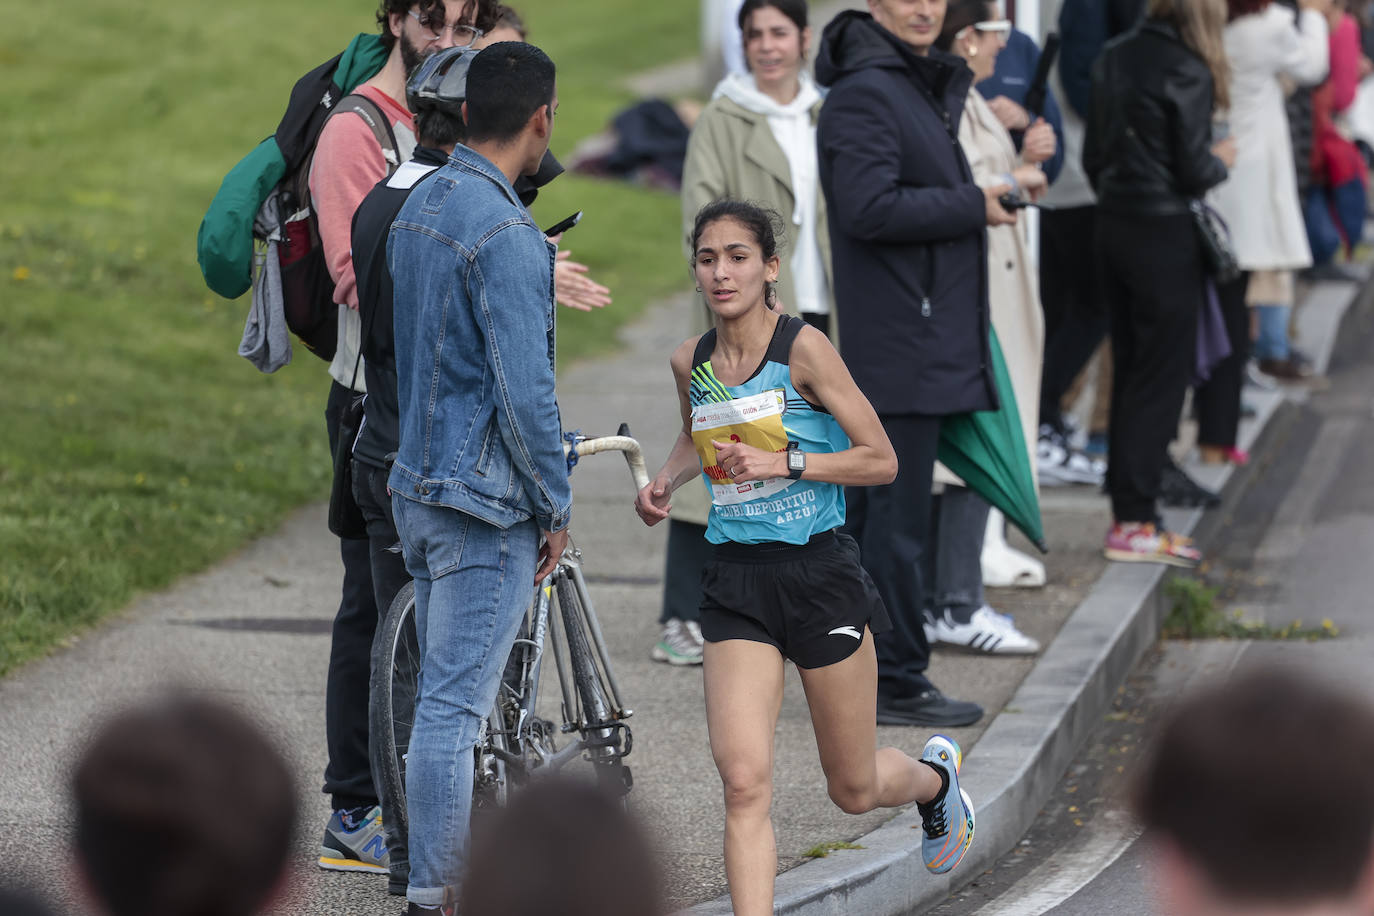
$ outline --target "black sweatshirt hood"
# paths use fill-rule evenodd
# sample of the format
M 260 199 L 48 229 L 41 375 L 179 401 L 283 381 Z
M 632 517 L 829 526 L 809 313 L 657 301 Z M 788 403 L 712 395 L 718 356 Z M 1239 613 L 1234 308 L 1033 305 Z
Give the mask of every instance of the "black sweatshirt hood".
M 873 19 L 871 14 L 854 10 L 846 10 L 837 15 L 824 29 L 816 59 L 815 72 L 818 84 L 829 87 L 846 74 L 869 68 L 898 69 L 916 75 L 935 96 L 941 97 L 952 79 L 961 71 L 971 72 L 960 57 L 933 48 L 924 56 L 915 53 Z

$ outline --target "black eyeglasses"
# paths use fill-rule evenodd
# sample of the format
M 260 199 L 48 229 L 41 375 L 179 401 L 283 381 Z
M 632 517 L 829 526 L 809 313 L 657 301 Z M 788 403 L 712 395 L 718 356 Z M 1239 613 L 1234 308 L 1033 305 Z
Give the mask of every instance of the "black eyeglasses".
M 422 15 L 414 9 L 407 14 L 416 20 L 422 30 L 421 35 L 429 42 L 439 41 L 446 30 L 451 33 L 455 48 L 468 48 L 485 34 L 484 30 L 465 24 L 447 24 Z

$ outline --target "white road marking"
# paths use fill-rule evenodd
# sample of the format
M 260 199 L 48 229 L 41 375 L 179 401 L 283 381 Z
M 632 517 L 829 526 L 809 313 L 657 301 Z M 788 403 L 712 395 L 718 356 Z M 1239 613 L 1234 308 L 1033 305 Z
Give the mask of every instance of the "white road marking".
M 1070 898 L 1116 861 L 1140 837 L 1141 829 L 1125 811 L 1110 811 L 1095 817 L 1075 842 L 1058 850 L 995 899 L 978 910 L 974 916 L 1038 916 Z

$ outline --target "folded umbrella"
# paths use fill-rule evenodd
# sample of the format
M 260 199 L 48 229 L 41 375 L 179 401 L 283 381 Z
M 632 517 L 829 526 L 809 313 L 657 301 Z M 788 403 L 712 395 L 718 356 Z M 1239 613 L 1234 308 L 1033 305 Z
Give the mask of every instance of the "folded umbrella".
M 1042 553 L 1048 552 L 1033 471 L 1010 378 L 996 333 L 990 332 L 990 349 L 994 379 L 999 395 L 1000 409 L 947 416 L 943 420 L 938 449 L 939 460 L 991 505 L 1001 510 L 1009 520 L 1021 530 Z

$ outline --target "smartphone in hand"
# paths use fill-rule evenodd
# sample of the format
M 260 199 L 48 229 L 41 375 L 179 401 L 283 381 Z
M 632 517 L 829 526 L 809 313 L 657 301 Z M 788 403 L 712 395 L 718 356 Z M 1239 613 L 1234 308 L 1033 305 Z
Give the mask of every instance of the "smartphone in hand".
M 584 212 L 579 210 L 566 218 L 560 221 L 553 226 L 545 230 L 545 236 L 550 238 L 561 234 L 578 224 Z
M 1010 212 L 1020 209 L 1032 207 L 1038 207 L 1039 205 L 1027 199 L 1011 193 L 1007 193 L 998 198 L 999 204 L 1006 210 Z

